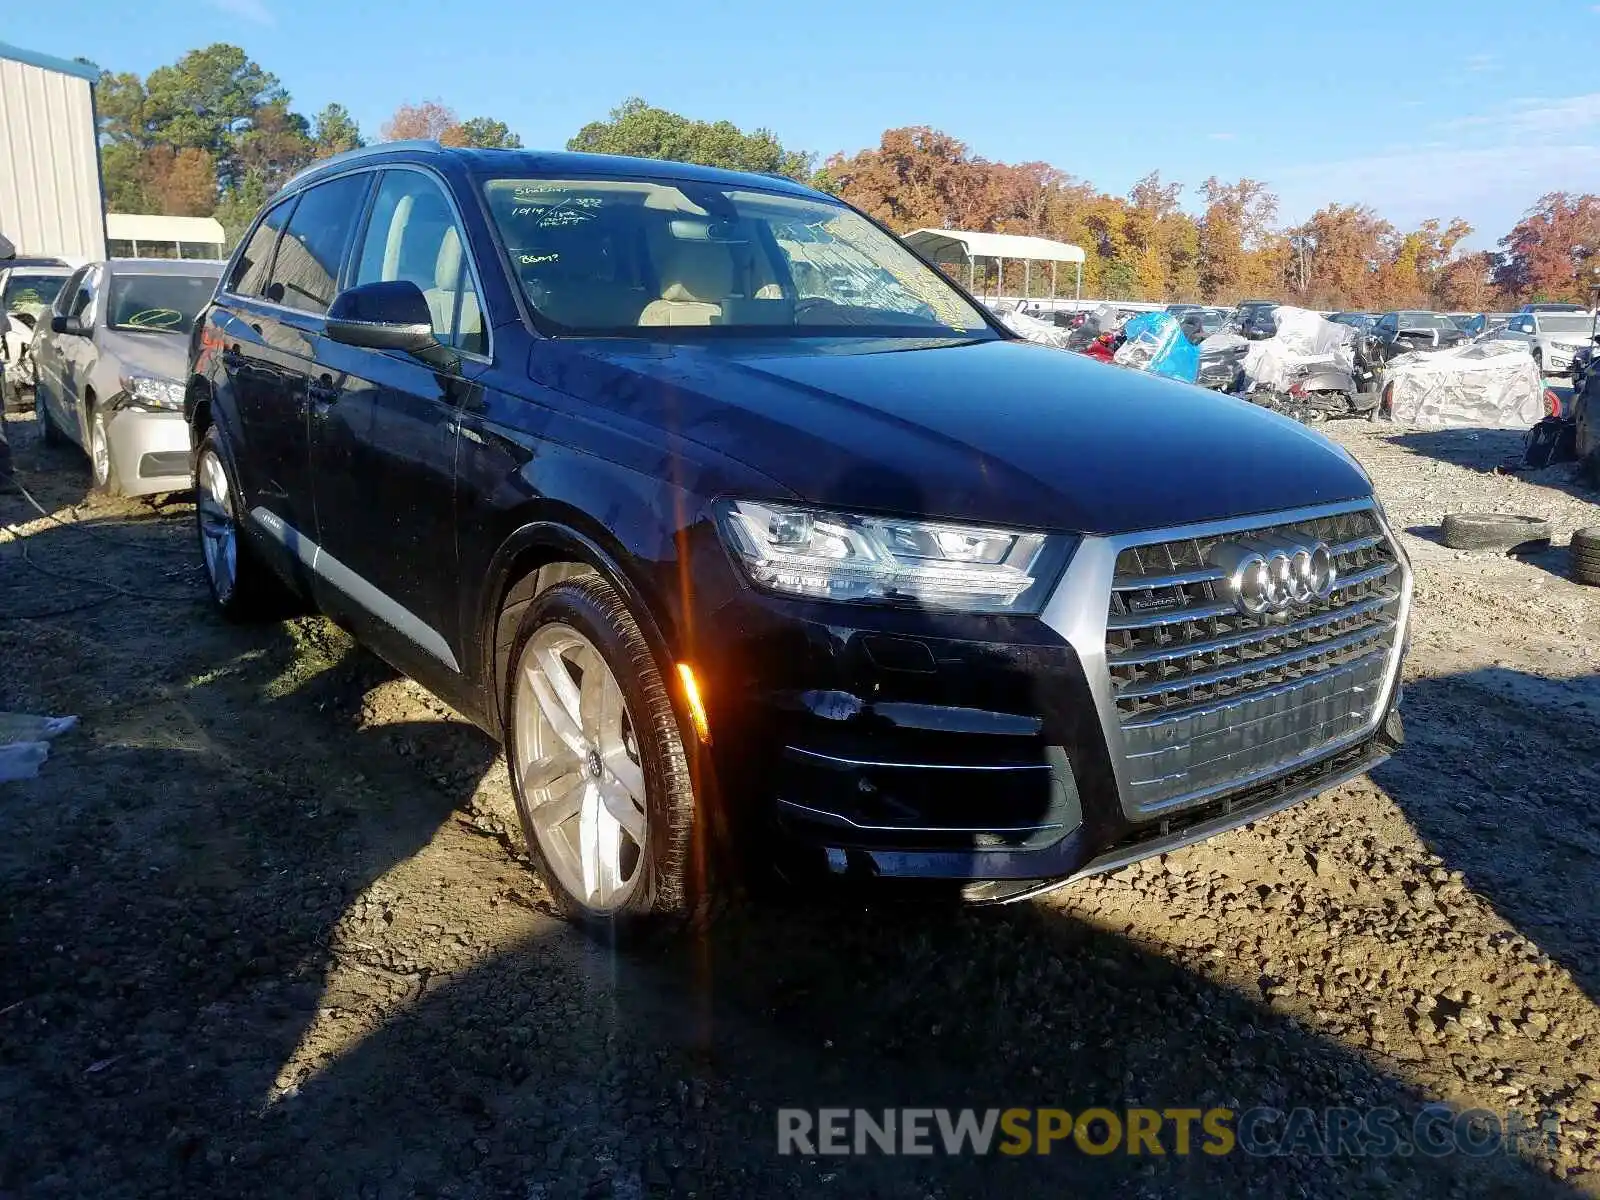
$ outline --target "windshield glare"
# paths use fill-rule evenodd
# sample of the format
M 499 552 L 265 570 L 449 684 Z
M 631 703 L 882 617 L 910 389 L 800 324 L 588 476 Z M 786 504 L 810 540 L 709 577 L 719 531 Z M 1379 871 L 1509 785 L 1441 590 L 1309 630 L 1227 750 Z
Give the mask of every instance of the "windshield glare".
M 1589 313 L 1544 313 L 1535 315 L 1535 320 L 1539 331 L 1547 333 L 1586 333 L 1590 331 L 1594 319 Z
M 152 274 L 116 274 L 111 281 L 108 324 L 111 328 L 188 334 L 200 309 L 209 301 L 216 287 L 217 276 L 207 275 Z
M 484 184 L 489 207 L 525 296 L 541 320 L 566 333 L 650 337 L 742 333 L 994 337 L 979 311 L 904 246 L 850 209 L 826 201 L 720 185 L 619 180 L 496 179 Z

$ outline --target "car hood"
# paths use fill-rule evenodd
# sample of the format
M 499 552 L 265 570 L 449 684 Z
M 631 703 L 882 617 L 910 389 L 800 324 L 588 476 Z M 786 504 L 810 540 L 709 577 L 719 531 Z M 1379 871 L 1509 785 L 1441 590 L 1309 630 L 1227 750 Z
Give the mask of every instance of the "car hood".
M 179 381 L 184 379 L 187 369 L 188 338 L 180 334 L 108 329 L 100 329 L 94 336 L 103 362 L 108 358 L 115 360 L 120 375 L 137 374 Z
M 1242 400 L 1021 341 L 1000 340 L 972 343 L 812 339 L 774 343 L 729 339 L 713 343 L 656 343 L 616 340 L 565 343 L 579 360 L 535 351 L 532 374 L 565 391 L 605 396 L 607 410 L 658 428 L 754 468 L 804 500 L 845 509 L 924 513 L 940 517 L 1097 533 L 1128 532 L 1366 497 L 1371 487 L 1350 456 L 1318 434 Z

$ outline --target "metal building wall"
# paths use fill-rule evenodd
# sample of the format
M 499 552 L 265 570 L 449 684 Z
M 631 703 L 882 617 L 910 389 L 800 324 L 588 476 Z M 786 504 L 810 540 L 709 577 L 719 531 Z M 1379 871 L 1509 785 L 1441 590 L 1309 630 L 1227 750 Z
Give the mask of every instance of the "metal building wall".
M 18 255 L 55 255 L 75 262 L 104 259 L 106 250 L 92 86 L 87 79 L 0 55 L 0 230 L 13 241 Z

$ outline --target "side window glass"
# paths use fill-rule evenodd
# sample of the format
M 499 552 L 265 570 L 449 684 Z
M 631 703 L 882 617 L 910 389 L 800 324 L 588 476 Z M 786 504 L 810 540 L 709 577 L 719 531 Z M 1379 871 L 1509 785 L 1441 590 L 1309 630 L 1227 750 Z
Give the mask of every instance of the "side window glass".
M 253 231 L 247 244 L 237 260 L 225 290 L 244 296 L 265 296 L 273 252 L 278 236 L 294 208 L 293 200 L 281 204 L 272 209 Z
M 266 294 L 268 299 L 285 306 L 316 314 L 325 313 L 337 289 L 339 274 L 351 233 L 360 215 L 371 175 L 363 173 L 342 177 L 309 189 L 301 198 L 278 245 Z
M 67 278 L 52 306 L 53 315 L 66 316 L 71 314 L 88 269 L 82 268 Z
M 92 267 L 85 271 L 73 300 L 69 315 L 77 317 L 85 328 L 93 326 L 97 306 L 96 302 L 99 288 L 99 271 Z
M 429 304 L 434 331 L 440 342 L 469 352 L 484 353 L 486 340 L 481 309 L 467 261 L 463 240 L 443 191 L 431 178 L 415 171 L 391 170 L 383 174 L 363 239 L 353 284 L 405 280 L 415 283 Z

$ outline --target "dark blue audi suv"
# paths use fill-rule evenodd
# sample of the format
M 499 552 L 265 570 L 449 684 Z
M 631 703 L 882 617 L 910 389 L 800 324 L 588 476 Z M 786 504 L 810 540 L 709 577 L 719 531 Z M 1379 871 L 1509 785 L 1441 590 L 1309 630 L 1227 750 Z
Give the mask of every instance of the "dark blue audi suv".
M 281 190 L 242 241 L 193 335 L 186 404 L 195 458 L 198 535 L 215 601 L 230 618 L 263 613 L 294 599 L 325 612 L 502 742 L 531 852 L 564 912 L 602 928 L 688 907 L 742 873 L 911 881 L 977 901 L 1016 898 L 1234 827 L 1367 770 L 1393 751 L 1411 570 L 1361 468 L 1320 435 L 1245 402 L 1016 340 L 964 292 L 873 221 L 830 196 L 786 180 L 657 161 L 393 143 L 321 161 Z

